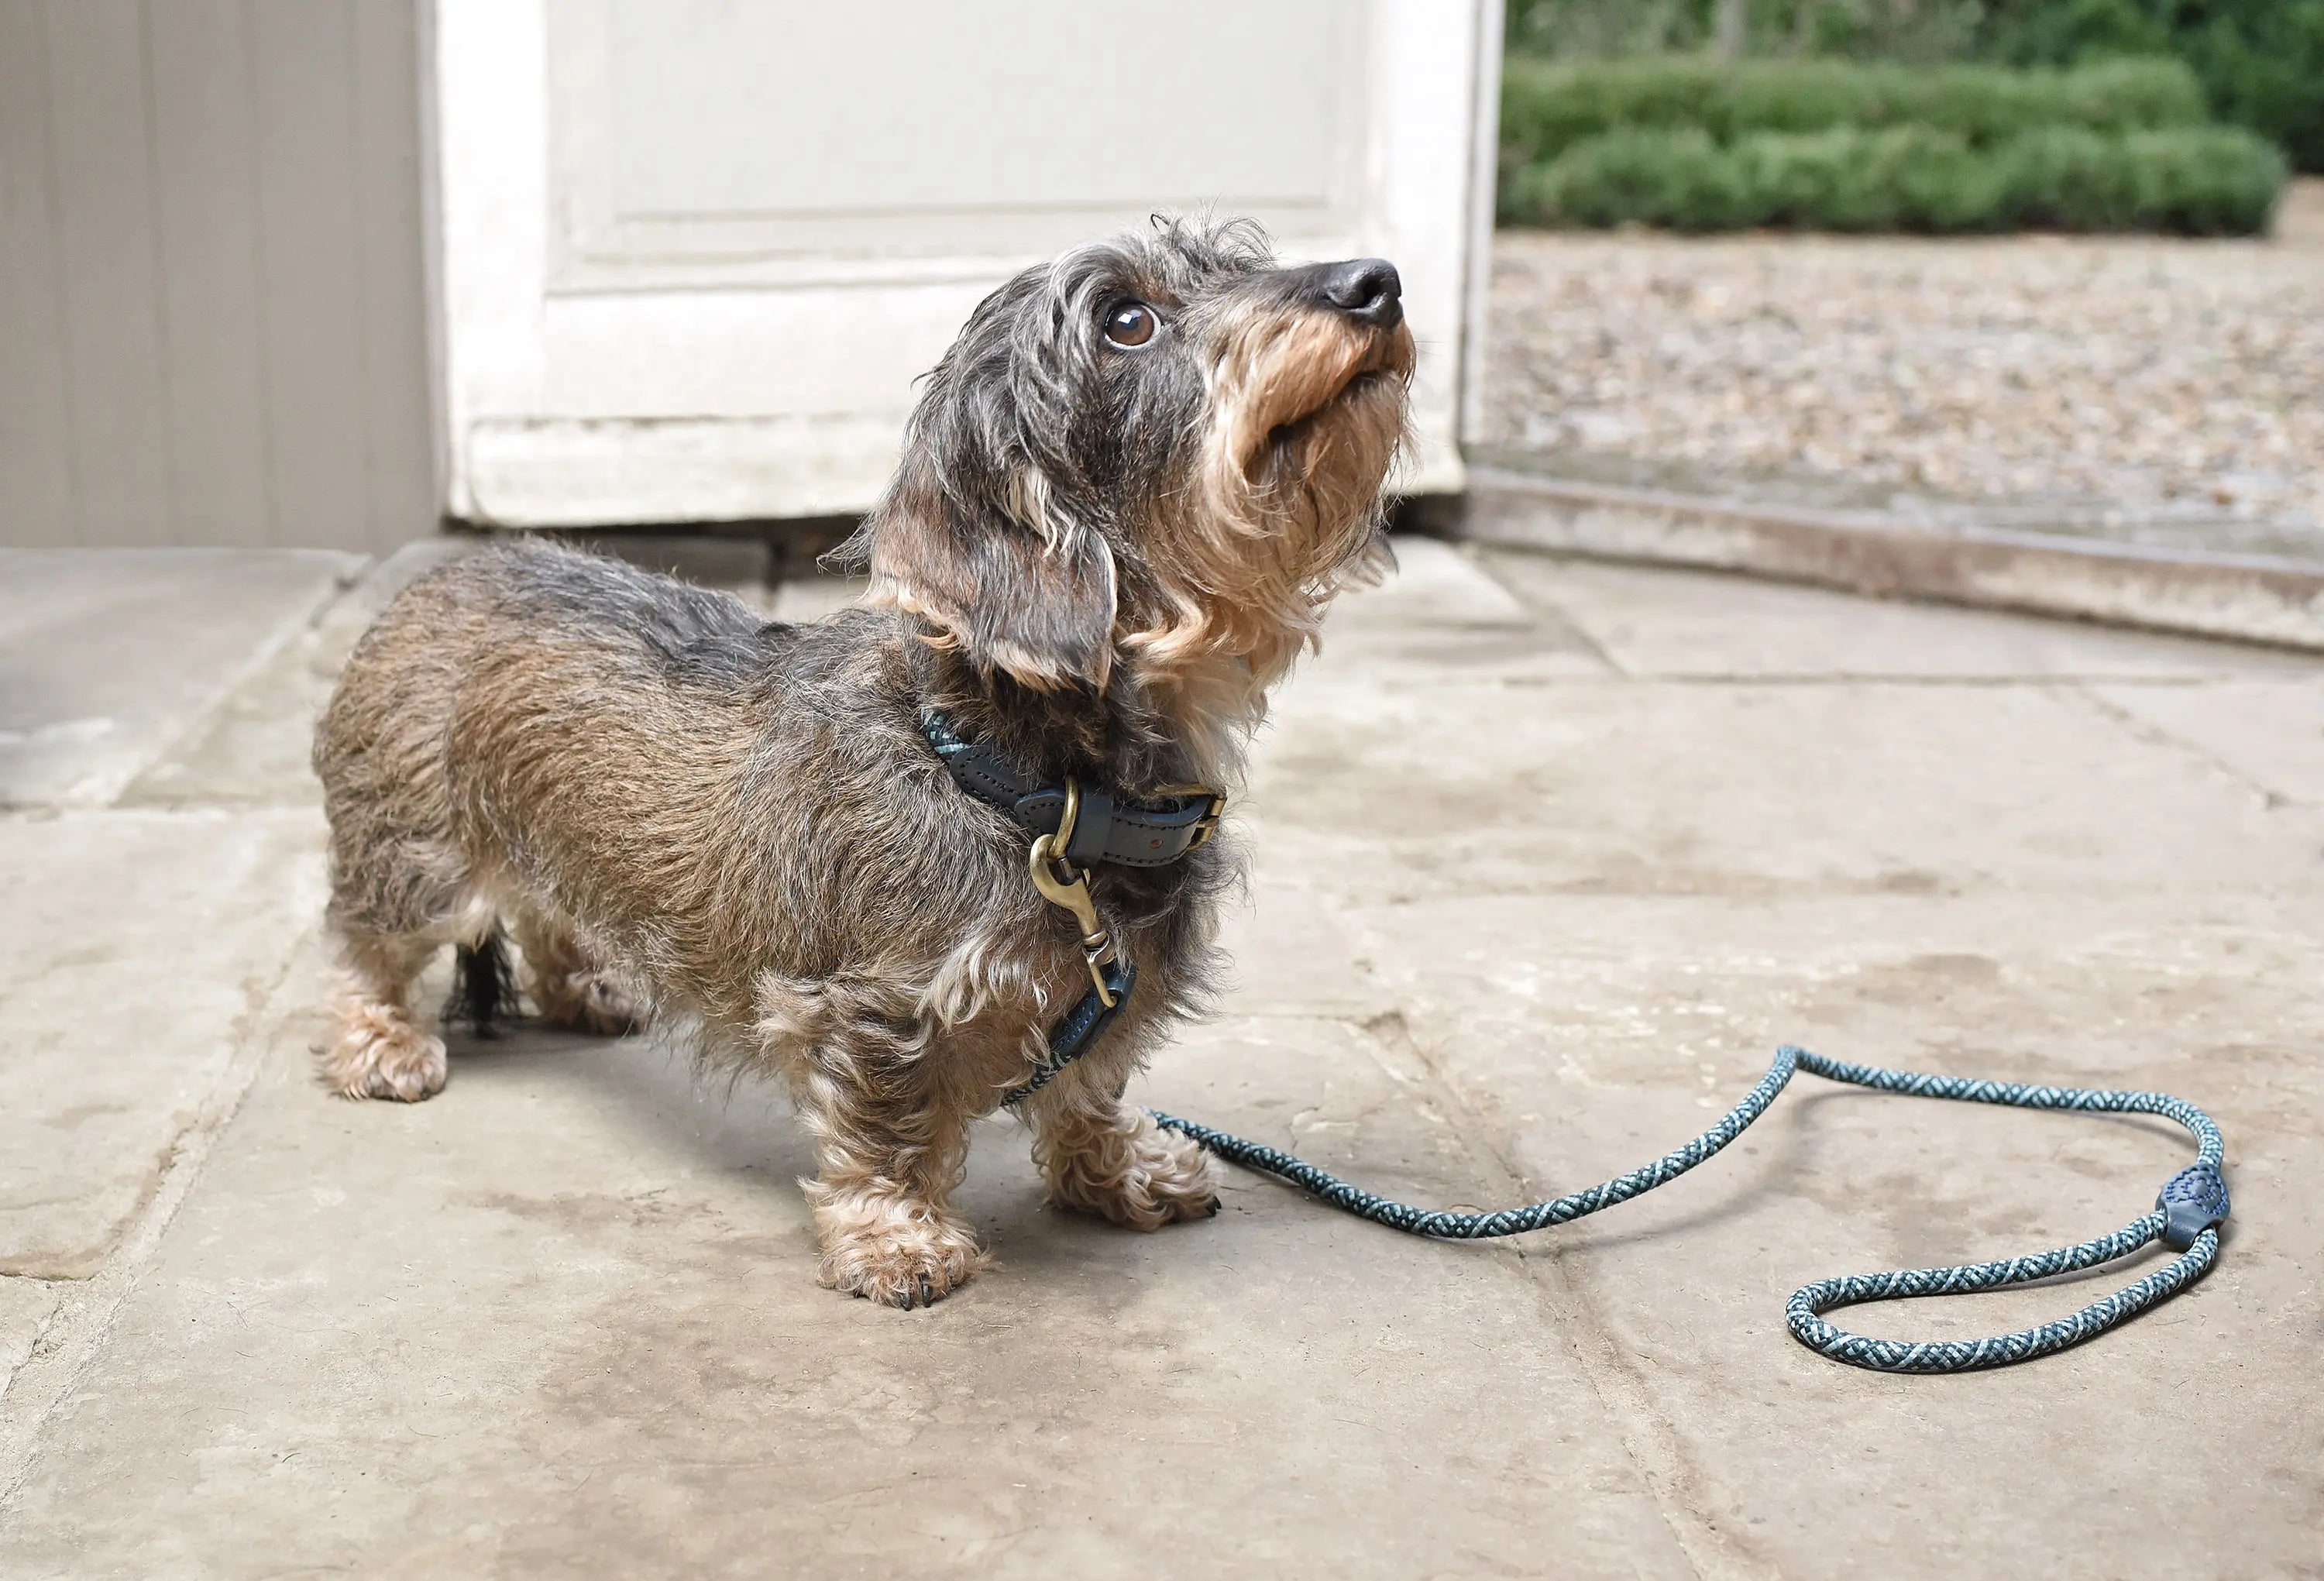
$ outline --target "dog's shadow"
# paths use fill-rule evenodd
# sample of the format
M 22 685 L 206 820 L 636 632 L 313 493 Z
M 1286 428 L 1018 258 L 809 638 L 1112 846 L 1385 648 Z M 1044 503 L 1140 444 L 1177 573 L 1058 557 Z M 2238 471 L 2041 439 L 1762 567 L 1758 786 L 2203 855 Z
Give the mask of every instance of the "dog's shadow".
M 686 1046 L 651 1034 L 609 1039 L 558 1031 L 525 1020 L 484 1039 L 447 1029 L 455 1078 L 518 1087 L 550 1082 L 582 1094 L 605 1129 L 652 1141 L 652 1151 L 679 1158 L 678 1168 L 755 1176 L 756 1187 L 804 1222 L 805 1207 L 795 1182 L 816 1172 L 812 1144 L 778 1082 L 768 1076 L 701 1068 Z M 1843 1114 L 1877 1116 L 1881 1124 L 1907 1124 L 1918 1117 L 1886 1095 L 1811 1087 L 1787 1098 L 1754 1132 L 1754 1141 L 1707 1163 L 1679 1210 L 1633 1217 L 1619 1210 L 1592 1222 L 1592 1244 L 1609 1250 L 1736 1222 L 1775 1201 L 1796 1197 L 1806 1181 L 1844 1183 L 1832 1122 Z M 1051 1208 L 1028 1154 L 1026 1132 L 1011 1119 L 996 1115 L 973 1123 L 968 1174 L 955 1201 L 990 1238 L 1007 1242 L 1009 1262 L 1022 1268 L 1086 1262 L 1091 1245 L 1127 1235 L 1096 1219 Z M 2073 1116 L 2162 1137 L 2171 1128 L 2144 1116 Z M 1264 1175 L 1245 1175 L 1237 1183 L 1281 1193 L 1286 1206 L 1313 1199 Z M 2070 1285 L 2120 1275 L 2120 1264 L 2040 1282 Z M 1877 1219 L 1869 1202 L 1832 1202 Z
M 453 1085 L 444 1097 L 456 1100 L 463 1080 L 509 1089 L 561 1088 L 565 1103 L 579 1102 L 592 1110 L 596 1129 L 635 1140 L 680 1170 L 746 1176 L 786 1213 L 805 1220 L 805 1204 L 795 1182 L 816 1173 L 811 1139 L 776 1079 L 766 1075 L 700 1066 L 686 1045 L 649 1033 L 614 1039 L 550 1029 L 529 1019 L 506 1025 L 490 1038 L 446 1028 Z M 1050 1209 L 1028 1153 L 1027 1133 L 1013 1119 L 995 1116 L 973 1123 L 968 1175 L 954 1200 L 987 1235 L 1007 1237 L 1011 1264 L 1029 1265 L 1065 1253 L 1060 1239 L 1118 1234 L 1104 1222 Z
M 605 1130 L 653 1141 L 672 1153 L 693 1155 L 687 1166 L 723 1171 L 760 1171 L 782 1182 L 814 1172 L 812 1147 L 777 1084 L 764 1078 L 702 1071 L 687 1047 L 648 1033 L 621 1037 L 595 1036 L 552 1028 L 528 1018 L 504 1023 L 490 1036 L 446 1028 L 453 1097 L 464 1081 L 502 1087 L 555 1086 L 567 1103 L 580 1096 Z

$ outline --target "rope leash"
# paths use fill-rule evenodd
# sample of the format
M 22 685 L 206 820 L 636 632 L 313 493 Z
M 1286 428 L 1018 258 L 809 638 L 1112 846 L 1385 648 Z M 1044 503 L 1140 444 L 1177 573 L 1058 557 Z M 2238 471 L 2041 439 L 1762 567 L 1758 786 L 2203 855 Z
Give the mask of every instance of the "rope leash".
M 2197 1162 L 2167 1181 L 2153 1210 L 2111 1235 L 2035 1255 L 1945 1267 L 1843 1276 L 1818 1281 L 1795 1291 L 1785 1307 L 1788 1329 L 1801 1343 L 1836 1361 L 1880 1372 L 1946 1374 L 2017 1363 L 2060 1352 L 2105 1332 L 2182 1290 L 2209 1270 L 2218 1254 L 2218 1228 L 2228 1213 L 2222 1135 L 2204 1111 L 2180 1098 L 2158 1093 L 2024 1085 L 1858 1065 L 1785 1045 L 1757 1085 L 1707 1132 L 1654 1162 L 1587 1189 L 1532 1205 L 1485 1213 L 1437 1212 L 1384 1199 L 1276 1148 L 1160 1111 L 1149 1111 L 1159 1125 L 1192 1139 L 1219 1157 L 1300 1187 L 1334 1208 L 1406 1233 L 1442 1239 L 1494 1239 L 1564 1224 L 1641 1195 L 1683 1174 L 1724 1149 L 1763 1114 L 1798 1071 L 1878 1091 L 2033 1109 L 2156 1115 L 2183 1126 L 2197 1142 Z M 1911 1342 L 1851 1335 L 1821 1315 L 1836 1308 L 1913 1297 L 1961 1294 L 2013 1286 L 2118 1261 L 2159 1240 L 2181 1254 L 2172 1262 L 2065 1319 L 2006 1335 L 1974 1340 Z
M 1786 1305 L 1787 1328 L 1799 1342 L 1836 1361 L 1884 1373 L 1951 1374 L 2023 1362 L 2066 1349 L 2114 1328 L 2194 1282 L 2215 1263 L 2229 1204 L 2220 1131 L 2199 1108 L 2167 1094 L 2024 1085 L 1852 1064 L 1785 1044 L 1763 1079 L 1711 1129 L 1655 1162 L 1588 1189 L 1535 1204 L 1486 1213 L 1439 1212 L 1394 1201 L 1351 1184 L 1277 1148 L 1157 1110 L 1153 1119 L 1231 1163 L 1275 1176 L 1346 1212 L 1408 1234 L 1443 1239 L 1495 1239 L 1561 1225 L 1632 1199 L 1677 1178 L 1721 1151 L 1762 1116 L 1798 1071 L 1882 1092 L 2035 1109 L 2153 1114 L 2177 1122 L 2197 1139 L 2198 1161 L 2166 1181 L 2153 1210 L 2111 1235 L 2032 1255 L 1953 1266 L 1833 1277 L 1798 1289 Z M 941 712 L 925 712 L 920 725 L 931 747 L 964 790 L 1010 816 L 1034 835 L 1027 860 L 1034 889 L 1075 920 L 1092 987 L 1056 1028 L 1028 1079 L 1001 1097 L 1011 1108 L 1032 1097 L 1090 1049 L 1129 999 L 1137 978 L 1097 912 L 1084 868 L 1095 860 L 1157 867 L 1177 859 L 1210 838 L 1226 797 L 1201 785 L 1163 786 L 1157 802 L 1123 802 L 1070 777 L 1049 786 L 991 747 L 965 738 Z M 1978 1340 L 1910 1342 L 1854 1335 L 1826 1321 L 1821 1314 L 1841 1307 L 1914 1297 L 1960 1294 L 2014 1286 L 2123 1260 L 2157 1240 L 2181 1254 L 2173 1261 L 2066 1318 L 2013 1333 Z

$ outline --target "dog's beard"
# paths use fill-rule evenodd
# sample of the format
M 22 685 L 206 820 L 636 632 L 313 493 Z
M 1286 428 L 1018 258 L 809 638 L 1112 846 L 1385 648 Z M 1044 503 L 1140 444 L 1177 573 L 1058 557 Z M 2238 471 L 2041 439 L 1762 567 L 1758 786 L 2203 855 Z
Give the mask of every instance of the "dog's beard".
M 1404 446 L 1413 342 L 1404 327 L 1384 334 L 1332 314 L 1254 317 L 1229 329 L 1215 362 L 1210 417 L 1194 475 L 1151 529 L 1162 609 L 1125 643 L 1149 678 L 1185 692 L 1190 712 L 1255 724 L 1267 691 L 1315 640 L 1332 595 L 1351 582 L 1373 579 L 1388 561 L 1380 515 L 1380 487 Z
M 1270 430 L 1264 453 L 1245 473 L 1256 514 L 1272 522 L 1286 544 L 1304 547 L 1306 581 L 1323 601 L 1351 581 L 1373 579 L 1386 562 L 1379 519 L 1381 486 L 1406 441 L 1406 370 L 1373 365 L 1360 372 L 1321 408 Z

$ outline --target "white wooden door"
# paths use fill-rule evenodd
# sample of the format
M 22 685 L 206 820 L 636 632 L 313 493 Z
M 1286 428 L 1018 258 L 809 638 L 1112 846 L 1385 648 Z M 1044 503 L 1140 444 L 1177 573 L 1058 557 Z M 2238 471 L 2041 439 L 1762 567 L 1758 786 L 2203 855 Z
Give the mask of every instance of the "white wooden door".
M 1415 394 L 1420 447 L 1407 492 L 1455 490 L 1465 320 L 1480 292 L 1500 25 L 1498 0 L 436 0 L 430 47 L 438 207 L 436 279 L 448 512 L 473 521 L 534 525 L 738 519 L 859 511 L 889 473 L 914 388 L 979 299 L 1013 270 L 1077 241 L 1140 225 L 1156 210 L 1250 214 L 1268 225 L 1286 257 L 1387 256 L 1397 262 L 1424 356 Z

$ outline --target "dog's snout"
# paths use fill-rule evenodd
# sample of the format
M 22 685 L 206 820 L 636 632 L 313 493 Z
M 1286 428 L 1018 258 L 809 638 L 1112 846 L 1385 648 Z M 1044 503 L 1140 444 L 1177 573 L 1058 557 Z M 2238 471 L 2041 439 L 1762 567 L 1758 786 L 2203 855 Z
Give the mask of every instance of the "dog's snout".
M 1402 319 L 1400 276 L 1395 266 L 1382 258 L 1357 259 L 1329 267 L 1319 287 L 1323 299 L 1332 307 L 1382 329 L 1392 329 Z

